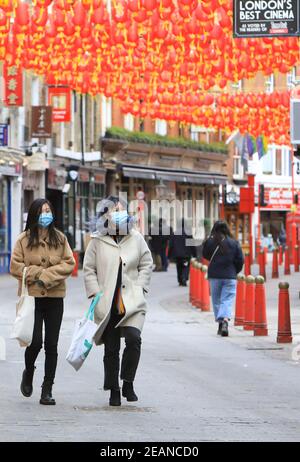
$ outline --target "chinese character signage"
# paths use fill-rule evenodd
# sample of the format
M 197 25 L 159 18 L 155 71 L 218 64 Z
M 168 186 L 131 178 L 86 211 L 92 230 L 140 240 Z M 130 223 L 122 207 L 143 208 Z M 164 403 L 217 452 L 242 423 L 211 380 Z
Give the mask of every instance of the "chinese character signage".
M 70 88 L 66 86 L 64 87 L 54 87 L 50 86 L 48 89 L 48 105 L 52 107 L 52 122 L 70 122 L 70 115 L 71 95 Z
M 0 124 L 0 146 L 8 146 L 8 125 L 6 124 Z
M 52 138 L 52 106 L 32 106 L 32 113 L 31 136 L 33 138 Z
M 271 37 L 300 36 L 299 0 L 234 0 L 234 29 L 233 33 L 234 37 L 262 37 L 267 36 Z
M 5 86 L 4 93 L 4 102 L 5 106 L 23 106 L 23 80 L 22 69 L 15 65 L 11 65 L 3 64 L 3 68 L 4 88 Z

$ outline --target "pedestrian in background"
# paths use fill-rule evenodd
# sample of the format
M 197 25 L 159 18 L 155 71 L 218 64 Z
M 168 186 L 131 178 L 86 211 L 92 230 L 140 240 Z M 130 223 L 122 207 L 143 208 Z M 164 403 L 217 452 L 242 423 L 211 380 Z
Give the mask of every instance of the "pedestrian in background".
M 167 271 L 168 267 L 168 259 L 167 252 L 168 244 L 170 237 L 170 228 L 166 224 L 164 219 L 160 218 L 158 222 L 158 226 L 152 226 L 150 230 L 150 234 L 151 238 L 150 243 L 150 247 L 152 252 L 155 265 L 154 271 Z
M 145 293 L 148 292 L 153 263 L 150 251 L 141 233 L 134 229 L 135 219 L 127 213 L 127 203 L 114 196 L 110 196 L 101 202 L 99 217 L 95 224 L 96 229 L 87 248 L 84 259 L 84 275 L 86 291 L 89 298 L 93 297 L 100 291 L 104 293 L 95 309 L 95 322 L 100 325 L 94 337 L 96 345 L 104 344 L 104 390 L 110 390 L 110 398 L 109 403 L 112 407 L 121 405 L 121 396 L 119 384 L 119 376 L 120 362 L 119 357 L 121 336 L 125 338 L 125 346 L 121 366 L 122 394 L 129 401 L 137 401 L 138 398 L 134 391 L 133 384 L 139 362 L 141 349 L 141 333 L 145 319 L 146 307 Z
M 228 225 L 225 221 L 217 221 L 212 228 L 209 238 L 204 242 L 202 254 L 204 258 L 209 261 L 208 272 L 208 277 L 210 286 L 215 319 L 219 324 L 218 334 L 222 336 L 228 336 L 228 323 L 231 319 L 232 307 L 236 292 L 236 281 L 237 275 L 242 269 L 244 262 L 243 254 L 240 246 L 238 242 L 232 238 Z
M 180 286 L 187 286 L 187 282 L 189 278 L 189 269 L 190 259 L 197 256 L 196 252 L 196 248 L 193 244 L 193 238 L 191 230 L 187 229 L 187 221 L 183 219 L 177 223 L 176 231 L 171 234 L 169 243 L 168 256 L 174 260 L 176 264 L 177 274 L 177 279 Z
M 25 230 L 19 237 L 16 243 L 12 254 L 10 266 L 10 273 L 19 280 L 19 295 L 21 295 L 21 287 L 23 271 L 26 266 L 26 282 L 29 294 L 35 298 L 35 317 L 32 341 L 25 351 L 25 369 L 22 376 L 21 391 L 24 396 L 31 397 L 33 389 L 33 378 L 36 359 L 43 345 L 43 323 L 45 328 L 44 346 L 45 350 L 45 371 L 40 403 L 46 405 L 55 405 L 56 403 L 52 395 L 52 388 L 55 377 L 57 362 L 57 350 L 59 335 L 63 314 L 63 300 L 66 294 L 65 279 L 70 276 L 75 265 L 72 252 L 65 235 L 55 228 L 53 207 L 50 202 L 45 199 L 37 199 L 31 204 L 28 214 Z

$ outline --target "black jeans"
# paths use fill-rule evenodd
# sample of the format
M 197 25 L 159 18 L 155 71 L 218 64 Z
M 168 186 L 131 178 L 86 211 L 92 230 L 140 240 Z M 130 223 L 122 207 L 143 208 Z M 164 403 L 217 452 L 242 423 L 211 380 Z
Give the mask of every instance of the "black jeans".
M 140 357 L 141 347 L 141 338 L 139 329 L 132 327 L 115 328 L 122 318 L 122 315 L 119 315 L 112 309 L 109 322 L 103 334 L 104 348 L 104 356 L 103 360 L 104 364 L 104 389 L 109 390 L 113 389 L 118 391 L 119 387 L 119 378 L 120 360 L 119 356 L 121 343 L 121 336 L 124 336 L 125 340 L 125 347 L 122 358 L 121 369 L 121 380 L 133 382 L 134 380 Z
M 60 330 L 63 314 L 63 298 L 35 298 L 35 318 L 33 336 L 31 345 L 25 349 L 25 366 L 28 371 L 32 371 L 37 357 L 43 345 L 43 322 L 45 325 L 45 337 L 44 341 L 45 355 L 45 371 L 44 382 L 53 384 L 57 365 L 57 348 Z
M 179 257 L 176 258 L 177 275 L 178 283 L 181 284 L 185 284 L 189 278 L 189 258 Z

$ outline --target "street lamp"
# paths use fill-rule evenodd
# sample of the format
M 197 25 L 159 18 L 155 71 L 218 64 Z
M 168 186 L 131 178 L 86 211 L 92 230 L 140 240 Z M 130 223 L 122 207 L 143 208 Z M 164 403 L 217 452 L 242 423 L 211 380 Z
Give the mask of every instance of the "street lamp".
M 79 171 L 79 166 L 74 165 L 70 165 L 67 169 L 68 174 L 68 178 L 71 183 L 73 186 L 73 233 L 72 246 L 73 250 L 75 249 L 76 245 L 76 185 L 78 178 L 79 174 L 78 169 Z

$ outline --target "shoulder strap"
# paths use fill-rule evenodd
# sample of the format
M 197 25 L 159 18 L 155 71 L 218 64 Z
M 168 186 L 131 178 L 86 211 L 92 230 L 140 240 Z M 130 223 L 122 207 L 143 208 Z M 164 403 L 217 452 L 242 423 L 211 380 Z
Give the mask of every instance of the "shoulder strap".
M 26 275 L 27 267 L 24 267 L 23 272 L 22 279 L 22 283 L 21 296 L 28 295 L 28 289 L 26 283 Z
M 212 261 L 220 247 L 220 243 L 219 245 L 217 245 L 216 249 L 215 249 L 209 262 L 210 265 Z M 222 239 L 222 240 L 223 241 L 225 238 Z

